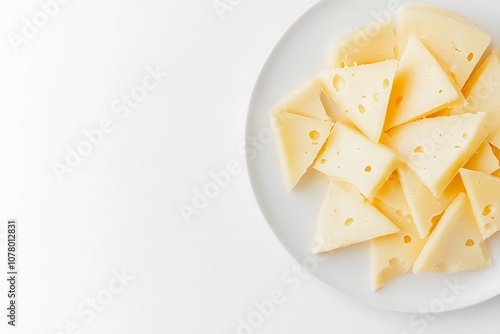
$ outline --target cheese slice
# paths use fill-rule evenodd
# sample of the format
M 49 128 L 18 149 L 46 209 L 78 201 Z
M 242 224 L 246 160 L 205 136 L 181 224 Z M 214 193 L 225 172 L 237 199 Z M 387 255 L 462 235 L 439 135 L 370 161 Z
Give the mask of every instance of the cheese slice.
M 451 182 L 460 169 L 479 147 L 488 134 L 484 126 L 485 113 L 469 114 L 447 116 L 425 119 L 403 125 L 393 129 L 388 134 L 391 139 L 387 144 L 399 153 L 402 160 L 407 163 L 420 179 L 431 191 L 435 197 L 440 197 L 444 190 Z
M 397 173 L 394 173 L 388 181 L 377 194 L 374 200 L 373 204 L 401 230 L 398 233 L 374 239 L 371 242 L 371 284 L 374 291 L 382 287 L 397 277 L 411 271 L 415 262 L 427 239 L 421 239 L 417 230 L 412 216 L 399 181 Z
M 465 169 L 461 169 L 460 173 L 472 205 L 473 210 L 480 230 L 484 239 L 488 238 L 500 229 L 500 178 L 495 177 L 484 173 Z
M 276 111 L 273 116 L 277 118 L 282 122 L 282 128 L 279 132 L 276 138 L 276 145 L 279 159 L 286 188 L 289 192 L 295 186 L 313 162 L 321 148 L 326 141 L 333 126 L 332 122 L 297 115 L 280 111 Z
M 474 154 L 469 160 L 464 167 L 464 168 L 485 173 L 487 174 L 491 174 L 500 168 L 499 161 L 495 155 L 492 148 L 489 143 L 485 141 Z
M 373 63 L 383 61 L 390 59 L 394 59 L 394 52 L 395 38 L 392 21 L 390 19 L 382 25 L 376 22 L 371 22 L 362 27 L 355 30 L 344 36 L 334 43 L 330 48 L 329 63 L 329 68 L 340 68 Z
M 334 127 L 328 140 L 324 148 L 318 157 L 314 165 L 315 169 L 331 177 L 351 183 L 367 198 L 372 198 L 375 194 L 383 185 L 398 165 L 398 161 L 395 153 L 383 145 L 377 144 L 368 139 L 360 133 L 341 122 L 337 122 Z
M 421 239 L 425 238 L 436 224 L 442 214 L 459 193 L 465 191 L 463 185 L 459 176 L 456 176 L 440 197 L 436 198 L 432 193 L 420 180 L 410 168 L 406 164 L 402 164 L 398 169 L 399 178 L 407 201 Z
M 443 216 L 432 233 L 414 265 L 413 272 L 417 273 L 422 272 L 445 272 L 449 273 L 462 271 L 479 269 L 491 266 L 492 262 L 487 250 L 483 239 L 479 230 L 468 198 L 464 193 L 460 193 L 445 212 Z
M 442 8 L 422 5 L 404 5 L 401 9 L 397 31 L 395 50 L 396 58 L 400 58 L 404 52 L 405 46 L 411 35 L 416 35 L 433 54 L 443 63 L 455 80 L 457 85 L 462 88 L 490 43 L 491 37 L 485 32 L 457 13 Z
M 493 173 L 492 172 L 492 176 L 499 177 L 500 179 L 500 169 L 498 170 Z
M 394 79 L 398 64 L 396 60 L 387 61 L 357 66 L 331 70 L 323 72 L 322 79 L 323 89 L 327 95 L 334 99 L 334 100 L 344 113 L 351 119 L 354 124 L 374 142 L 378 142 L 382 131 Z
M 329 116 L 327 115 L 320 97 L 321 91 L 321 82 L 316 78 L 298 88 L 288 94 L 277 103 L 274 109 L 307 117 L 323 120 L 331 120 Z
M 387 118 L 384 129 L 388 130 L 394 127 L 417 119 L 428 115 L 458 103 L 463 103 L 464 99 L 459 88 L 442 68 L 438 62 L 429 52 L 416 36 L 410 35 L 407 41 L 405 52 L 402 54 L 398 70 L 395 77 L 393 89 L 388 107 Z
M 328 185 L 321 208 L 317 224 L 317 230 L 313 242 L 312 249 L 313 253 L 318 253 L 325 252 L 357 243 L 369 240 L 384 235 L 395 233 L 399 230 L 390 220 L 381 213 L 361 195 L 357 189 L 350 184 L 332 179 L 330 179 Z
M 486 125 L 489 132 L 488 141 L 500 149 L 500 57 L 498 49 L 496 52 L 493 52 L 475 73 L 471 77 L 464 89 L 464 95 L 469 103 L 463 108 L 465 112 L 470 112 L 475 113 L 479 111 L 486 113 Z

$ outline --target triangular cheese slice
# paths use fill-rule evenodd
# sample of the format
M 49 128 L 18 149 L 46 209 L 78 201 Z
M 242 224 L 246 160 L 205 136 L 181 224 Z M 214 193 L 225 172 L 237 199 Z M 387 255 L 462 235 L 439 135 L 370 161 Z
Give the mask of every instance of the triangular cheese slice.
M 500 94 L 498 94 L 500 78 L 500 50 L 494 50 L 477 71 L 473 73 L 470 79 L 464 88 L 464 95 L 469 104 L 463 107 L 463 111 L 458 110 L 458 112 L 486 112 L 486 125 L 489 132 L 488 141 L 500 149 Z
M 491 174 L 500 168 L 499 161 L 493 152 L 492 148 L 489 143 L 485 141 L 468 161 L 464 167 L 464 168 L 485 173 L 487 174 Z
M 323 89 L 327 95 L 334 99 L 344 113 L 351 119 L 354 124 L 374 142 L 378 142 L 380 137 L 385 120 L 387 108 L 394 78 L 399 63 L 395 60 L 387 61 L 326 71 L 321 75 L 323 84 Z
M 339 181 L 333 179 L 329 179 L 328 187 L 325 193 L 317 224 L 317 230 L 313 242 L 312 249 L 313 253 L 320 253 L 329 251 L 382 236 L 398 232 L 399 230 L 394 224 L 371 204 L 350 184 Z
M 464 183 L 469 198 L 480 230 L 484 239 L 488 238 L 497 231 L 500 230 L 500 178 L 494 177 L 483 173 L 465 169 L 461 169 L 460 174 Z
M 458 102 L 462 103 L 465 101 L 461 93 L 459 88 L 443 69 L 438 62 L 423 45 L 418 38 L 412 35 L 408 40 L 406 49 L 401 58 L 398 70 L 396 74 L 387 113 L 387 117 L 384 128 L 386 131 L 394 127 L 417 119 L 431 114 Z
M 462 271 L 479 269 L 491 266 L 492 262 L 487 250 L 483 239 L 479 230 L 469 201 L 465 193 L 460 193 L 445 212 L 443 216 L 432 233 L 417 260 L 413 268 L 413 272 L 445 272 L 449 273 Z
M 469 114 L 447 116 L 425 119 L 403 125 L 393 129 L 388 134 L 391 139 L 388 144 L 399 153 L 402 160 L 404 160 L 436 197 L 440 197 L 444 190 L 451 182 L 460 169 L 479 147 L 486 137 L 487 131 L 484 126 L 485 113 Z
M 374 205 L 400 229 L 398 233 L 374 239 L 371 242 L 371 275 L 372 289 L 376 290 L 382 287 L 397 277 L 411 271 L 415 262 L 427 239 L 421 239 L 415 225 L 396 173 L 395 172 L 376 196 L 374 200 Z
M 485 32 L 476 26 L 461 15 L 448 9 L 437 7 L 436 6 L 408 4 L 401 7 L 401 11 L 399 17 L 399 24 L 397 28 L 397 38 L 395 50 L 397 58 L 401 57 L 408 39 L 412 35 L 418 36 L 429 50 L 444 64 L 461 89 L 464 85 L 490 43 L 491 37 Z
M 314 165 L 315 169 L 329 176 L 353 184 L 366 197 L 371 199 L 382 186 L 396 168 L 399 162 L 395 153 L 388 148 L 380 144 L 376 144 L 356 130 L 349 127 L 341 122 L 337 122 L 334 127 L 328 140 L 324 148 L 318 157 Z
M 341 68 L 378 62 L 390 59 L 394 59 L 394 52 L 395 38 L 392 20 L 388 20 L 382 24 L 376 24 L 376 31 L 373 30 L 373 22 L 357 29 L 344 36 L 335 42 L 330 48 L 329 65 L 330 68 Z
M 314 161 L 318 153 L 328 137 L 333 124 L 332 122 L 310 118 L 294 114 L 277 111 L 272 116 L 279 120 L 281 128 L 276 137 L 276 145 L 286 189 L 290 191 L 297 183 Z
M 454 178 L 454 179 L 439 198 L 435 198 L 431 191 L 427 188 L 406 164 L 402 164 L 398 169 L 398 173 L 401 184 L 410 209 L 421 238 L 425 238 L 436 224 L 442 214 L 459 193 L 465 191 L 459 175 Z
M 321 82 L 316 78 L 298 88 L 288 94 L 281 100 L 277 104 L 274 108 L 276 110 L 322 120 L 331 120 L 329 116 L 326 113 L 320 97 L 321 91 Z

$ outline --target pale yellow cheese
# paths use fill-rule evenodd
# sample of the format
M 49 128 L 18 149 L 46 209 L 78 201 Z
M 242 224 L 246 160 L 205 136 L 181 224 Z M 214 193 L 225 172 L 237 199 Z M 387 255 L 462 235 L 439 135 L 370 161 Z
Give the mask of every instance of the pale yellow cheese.
M 459 193 L 465 191 L 463 185 L 459 176 L 456 176 L 440 197 L 436 198 L 432 193 L 420 180 L 415 174 L 406 164 L 402 164 L 398 169 L 398 173 L 400 181 L 417 229 L 421 238 L 425 238 L 437 222 L 441 215 Z
M 426 116 L 445 108 L 458 104 L 463 104 L 464 100 L 459 88 L 448 75 L 437 61 L 414 35 L 410 35 L 407 41 L 407 45 L 405 51 L 402 55 L 394 81 L 393 89 L 389 103 L 387 113 L 387 117 L 384 129 L 388 130 L 394 127 Z
M 380 137 L 386 116 L 387 108 L 395 75 L 398 65 L 396 59 L 387 61 L 326 71 L 321 75 L 323 88 L 326 94 L 332 98 L 346 115 L 351 119 L 354 124 L 374 142 L 378 142 Z
M 448 208 L 427 241 L 414 266 L 413 272 L 445 272 L 449 273 L 462 271 L 479 269 L 491 266 L 492 262 L 487 250 L 482 236 L 479 230 L 468 198 L 465 193 L 460 193 Z
M 398 161 L 394 152 L 382 145 L 374 143 L 356 130 L 349 127 L 341 122 L 337 122 L 334 127 L 328 140 L 323 150 L 318 157 L 313 168 L 323 173 L 334 178 L 351 183 L 367 198 L 372 198 L 385 182 L 398 165 Z
M 444 190 L 451 182 L 460 169 L 479 147 L 488 134 L 484 126 L 485 113 L 469 114 L 447 116 L 425 119 L 403 125 L 393 129 L 388 134 L 391 139 L 387 144 L 400 154 L 400 159 L 407 163 L 420 179 L 431 191 L 435 197 L 440 197 Z
M 446 9 L 429 6 L 425 6 L 408 5 L 402 7 L 399 18 L 399 24 L 397 30 L 395 52 L 398 59 L 402 56 L 407 42 L 411 35 L 416 35 L 424 44 L 446 67 L 460 88 L 464 85 L 491 41 L 491 37 L 485 32 L 467 20 L 462 16 Z
M 427 239 L 421 239 L 415 225 L 396 173 L 394 173 L 388 181 L 377 194 L 374 200 L 374 205 L 400 229 L 398 233 L 374 239 L 371 242 L 371 281 L 372 289 L 376 290 L 382 287 L 397 277 L 411 271 L 415 262 Z
M 317 224 L 317 230 L 313 242 L 312 249 L 313 253 L 320 253 L 329 251 L 382 236 L 398 232 L 399 230 L 394 224 L 363 197 L 355 187 L 347 183 L 339 181 L 333 179 L 329 179 L 328 187 L 325 193 Z
M 322 120 L 331 120 L 329 116 L 327 115 L 320 97 L 321 91 L 321 83 L 316 77 L 310 81 L 289 93 L 278 102 L 273 109 L 285 112 Z
M 487 174 L 491 174 L 500 168 L 499 162 L 497 158 L 493 152 L 493 150 L 489 143 L 485 141 L 468 161 L 464 167 L 464 168 L 485 173 Z
M 453 112 L 486 112 L 486 125 L 489 132 L 488 141 L 497 147 L 500 147 L 500 57 L 497 52 L 493 52 L 475 73 L 471 77 L 464 89 L 464 95 L 469 103 L 462 109 Z
M 483 173 L 466 169 L 461 169 L 460 173 L 472 205 L 473 210 L 480 230 L 484 239 L 488 238 L 497 231 L 500 230 L 500 178 L 499 178 Z
M 344 36 L 334 43 L 330 48 L 329 63 L 329 68 L 340 68 L 373 63 L 390 59 L 394 59 L 394 52 L 395 38 L 392 21 L 389 20 L 382 25 L 374 21 L 369 23 L 364 26 L 357 29 Z
M 333 125 L 331 121 L 320 120 L 280 111 L 276 111 L 273 116 L 278 118 L 282 124 L 282 128 L 277 135 L 276 140 L 276 146 L 286 188 L 289 192 L 297 183 L 314 161 L 318 153 L 328 137 Z

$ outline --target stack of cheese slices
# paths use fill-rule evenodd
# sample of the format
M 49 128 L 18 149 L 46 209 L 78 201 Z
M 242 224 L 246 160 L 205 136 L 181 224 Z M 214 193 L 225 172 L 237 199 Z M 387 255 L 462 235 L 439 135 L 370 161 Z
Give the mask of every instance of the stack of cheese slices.
M 330 49 L 329 68 L 282 99 L 272 110 L 273 122 L 282 124 L 276 140 L 278 154 L 286 188 L 291 191 L 306 172 L 313 169 L 324 174 L 328 183 L 317 221 L 317 229 L 312 246 L 313 253 L 323 253 L 360 242 L 371 241 L 372 288 L 376 290 L 406 272 L 454 272 L 484 268 L 493 265 L 484 241 L 500 228 L 500 53 L 488 50 L 491 39 L 488 34 L 459 14 L 443 8 L 423 5 L 404 5 L 396 22 L 371 22 L 341 38 Z

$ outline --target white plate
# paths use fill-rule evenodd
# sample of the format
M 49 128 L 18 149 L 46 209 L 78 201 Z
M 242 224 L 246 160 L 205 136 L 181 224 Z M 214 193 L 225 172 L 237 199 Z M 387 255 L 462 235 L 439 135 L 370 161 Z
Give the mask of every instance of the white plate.
M 279 240 L 298 262 L 310 266 L 314 275 L 335 289 L 365 304 L 384 309 L 405 312 L 453 310 L 477 304 L 500 294 L 500 237 L 499 232 L 487 242 L 493 261 L 499 263 L 488 269 L 450 275 L 434 274 L 404 275 L 374 294 L 370 289 L 369 247 L 367 243 L 338 250 L 329 255 L 327 260 L 319 263 L 317 270 L 310 250 L 311 242 L 326 180 L 318 174 L 310 172 L 291 193 L 285 191 L 280 172 L 274 146 L 268 139 L 269 130 L 268 111 L 282 96 L 326 67 L 328 46 L 339 36 L 376 18 L 373 13 L 388 9 L 388 0 L 351 0 L 347 1 L 319 1 L 294 21 L 278 41 L 269 55 L 256 82 L 250 103 L 247 124 L 247 137 L 260 137 L 255 145 L 248 151 L 247 160 L 249 174 L 256 198 L 265 217 Z M 458 11 L 493 35 L 493 44 L 500 46 L 500 26 L 497 15 L 500 11 L 500 3 L 489 0 L 462 1 L 450 0 L 428 2 Z M 458 282 L 460 288 L 454 289 L 448 286 Z

